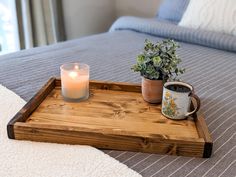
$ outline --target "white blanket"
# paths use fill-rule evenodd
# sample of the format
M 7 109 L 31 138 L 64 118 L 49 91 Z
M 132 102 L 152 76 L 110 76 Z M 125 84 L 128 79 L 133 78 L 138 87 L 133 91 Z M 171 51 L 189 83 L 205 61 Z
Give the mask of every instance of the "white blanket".
M 6 88 L 0 85 L 0 177 L 141 177 L 141 176 L 116 160 L 96 149 L 88 146 L 51 144 L 49 143 L 40 143 L 25 141 L 10 140 L 7 136 L 6 126 L 8 122 L 15 114 L 18 111 L 22 108 L 25 103 L 20 97 Z

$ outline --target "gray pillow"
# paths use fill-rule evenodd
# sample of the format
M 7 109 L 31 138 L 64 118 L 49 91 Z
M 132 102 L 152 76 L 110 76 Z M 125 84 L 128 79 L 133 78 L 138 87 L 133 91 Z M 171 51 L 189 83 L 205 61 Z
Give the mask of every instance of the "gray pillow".
M 188 5 L 190 0 L 164 0 L 160 6 L 159 11 L 157 15 L 158 18 L 166 20 L 171 21 L 178 23 L 181 20 L 184 13 Z

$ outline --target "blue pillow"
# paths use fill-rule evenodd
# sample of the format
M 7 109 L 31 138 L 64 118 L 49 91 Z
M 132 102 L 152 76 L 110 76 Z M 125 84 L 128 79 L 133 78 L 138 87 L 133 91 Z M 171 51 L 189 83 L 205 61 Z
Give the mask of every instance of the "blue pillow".
M 170 21 L 176 22 L 176 23 L 180 22 L 181 19 L 185 11 L 186 10 L 190 0 L 164 0 L 164 1 L 160 6 L 159 11 L 157 16 L 158 18 Z

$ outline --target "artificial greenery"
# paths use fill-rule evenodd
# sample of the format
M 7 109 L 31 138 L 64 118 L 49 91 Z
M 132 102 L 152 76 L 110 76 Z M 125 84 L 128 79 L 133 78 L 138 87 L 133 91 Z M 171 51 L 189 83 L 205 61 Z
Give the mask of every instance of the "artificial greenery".
M 181 59 L 177 56 L 176 51 L 179 46 L 174 40 L 164 40 L 155 44 L 150 41 L 146 39 L 144 48 L 143 52 L 139 55 L 137 57 L 137 62 L 131 69 L 136 72 L 140 72 L 141 76 L 151 80 L 162 80 L 165 82 L 172 80 L 177 80 L 179 75 L 184 73 L 186 69 L 179 68 L 178 65 L 181 61 Z

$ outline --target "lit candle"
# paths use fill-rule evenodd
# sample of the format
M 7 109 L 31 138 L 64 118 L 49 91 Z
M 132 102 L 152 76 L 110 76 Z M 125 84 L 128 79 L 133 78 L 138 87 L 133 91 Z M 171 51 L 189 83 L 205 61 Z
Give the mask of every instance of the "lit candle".
M 89 66 L 85 64 L 79 63 L 68 63 L 70 64 L 65 64 L 61 66 L 61 82 L 62 94 L 65 99 L 65 100 L 72 101 L 78 101 L 86 99 L 89 97 Z

